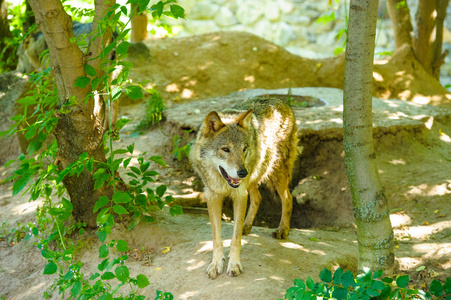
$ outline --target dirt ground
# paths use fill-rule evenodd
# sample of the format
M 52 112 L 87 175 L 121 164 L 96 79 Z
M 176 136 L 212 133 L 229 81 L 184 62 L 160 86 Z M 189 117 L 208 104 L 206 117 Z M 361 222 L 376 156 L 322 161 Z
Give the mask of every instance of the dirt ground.
M 357 252 L 356 229 L 352 219 L 333 220 L 321 214 L 314 201 L 310 200 L 302 206 L 297 206 L 295 213 L 306 217 L 315 216 L 315 220 L 323 218 L 324 222 L 302 222 L 292 229 L 287 240 L 274 240 L 271 236 L 272 229 L 255 226 L 250 235 L 244 237 L 241 257 L 245 272 L 238 277 L 230 277 L 224 274 L 213 280 L 207 278 L 205 272 L 212 255 L 211 229 L 206 211 L 201 208 L 186 209 L 184 215 L 171 217 L 167 208 L 156 214 L 157 221 L 153 224 L 140 224 L 131 232 L 120 226 L 113 231 L 112 238 L 127 240 L 131 248 L 128 265 L 132 276 L 142 273 L 148 276 L 151 285 L 140 292 L 153 300 L 156 290 L 171 292 L 176 299 L 280 299 L 296 278 L 306 279 L 309 275 L 316 281 L 321 268 L 342 268 L 355 271 L 357 266 Z M 451 119 L 445 119 L 433 122 L 420 131 L 398 130 L 378 138 L 375 145 L 380 176 L 390 203 L 391 219 L 395 234 L 396 274 L 408 273 L 412 284 L 418 286 L 435 278 L 442 281 L 451 276 L 451 149 Z M 32 241 L 14 243 L 8 240 L 10 230 L 18 223 L 35 222 L 35 213 L 42 199 L 29 203 L 27 197 L 11 196 L 12 183 L 3 183 L 0 187 L 0 232 L 7 237 L 0 240 L 0 299 L 40 299 L 43 292 L 53 284 L 54 276 L 42 275 L 45 261 Z M 160 173 L 157 184 L 168 184 L 168 192 L 175 196 L 191 198 L 200 191 L 195 176 L 190 170 L 186 160 L 178 161 L 170 154 L 174 135 L 183 135 L 183 130 L 165 123 L 138 135 L 132 129 L 144 115 L 146 102 L 120 107 L 120 115 L 127 115 L 133 121 L 121 133 L 117 147 L 135 143 L 136 152 L 163 156 L 168 164 L 167 168 L 151 165 Z M 195 62 L 179 64 L 176 59 L 183 53 L 165 48 L 175 59 L 167 65 L 166 75 L 171 72 L 170 64 L 177 64 L 178 81 L 171 77 L 172 82 L 156 82 L 158 86 L 178 88 L 178 92 L 165 91 L 164 95 L 173 97 L 167 107 L 183 99 L 183 91 L 196 81 L 204 84 L 203 89 L 194 90 L 191 98 L 224 95 L 239 89 L 259 87 L 272 88 L 288 86 L 271 80 L 271 76 L 280 77 L 280 72 L 264 72 L 267 81 L 275 83 L 270 86 L 234 87 L 233 91 L 224 79 L 228 76 L 218 74 L 219 80 Z M 302 166 L 308 170 L 303 172 L 304 179 L 310 182 L 315 174 L 332 183 L 317 197 L 340 199 L 340 191 L 337 186 L 347 187 L 342 161 L 343 157 L 340 141 L 319 142 L 305 138 L 304 143 L 315 145 L 308 151 L 320 153 L 309 163 Z M 78 256 L 84 264 L 83 269 L 87 277 L 97 271 L 99 240 L 89 232 L 83 239 L 84 246 Z M 229 247 L 233 224 L 229 221 L 223 221 L 223 235 L 226 257 Z M 134 76 L 141 80 L 152 72 L 142 66 L 133 70 Z M 242 66 L 233 64 L 222 72 L 242 72 Z M 1 179 L 5 179 L 11 171 L 0 169 Z M 252 77 L 243 77 L 236 80 L 249 84 Z M 280 66 L 287 62 L 272 61 L 269 65 Z M 254 81 L 259 82 L 259 76 L 255 73 Z M 206 92 L 201 95 L 195 94 L 197 90 Z M 195 71 L 199 74 L 184 78 Z M 61 299 L 55 292 L 53 299 Z M 258 50 L 264 45 L 256 45 Z M 351 209 L 345 206 L 342 211 Z

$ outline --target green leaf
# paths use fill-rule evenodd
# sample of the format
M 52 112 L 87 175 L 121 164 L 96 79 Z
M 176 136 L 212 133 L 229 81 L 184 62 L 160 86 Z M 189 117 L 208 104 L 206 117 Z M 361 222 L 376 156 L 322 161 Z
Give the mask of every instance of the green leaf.
M 84 88 L 85 87 L 90 83 L 90 78 L 85 76 L 80 76 L 82 77 L 78 77 L 75 82 L 74 87 Z
M 127 158 L 129 159 L 125 159 L 123 162 L 124 169 L 125 167 L 126 169 L 129 164 L 132 158 Z
M 140 166 L 140 168 L 141 172 L 145 172 L 149 167 L 150 163 L 150 161 L 145 161 L 147 162 L 143 162 Z
M 105 231 L 100 231 L 102 232 L 99 232 L 98 236 L 100 241 L 103 242 L 105 241 L 107 234 Z
M 48 259 L 53 257 L 54 255 L 52 254 L 54 253 L 46 249 L 44 249 L 41 251 L 41 255 L 45 258 Z
M 370 288 L 369 287 L 366 291 L 366 294 L 371 297 L 373 298 L 379 296 L 380 294 L 377 290 Z
M 123 206 L 119 205 L 114 205 L 113 207 L 113 211 L 118 214 L 120 215 L 123 214 L 127 214 L 129 213 Z
M 151 9 L 155 11 L 152 12 L 152 16 L 155 18 L 160 18 L 163 12 L 164 7 L 164 3 L 161 1 L 159 1 L 159 2 L 151 6 Z
M 131 154 L 133 154 L 134 150 L 135 143 L 134 145 L 134 143 L 127 146 L 128 153 L 129 152 Z
M 319 276 L 319 277 L 322 281 L 326 283 L 330 283 L 332 280 L 332 272 L 329 270 L 325 268 L 323 268 L 320 273 Z
M 431 282 L 430 286 L 430 290 L 431 294 L 435 296 L 440 297 L 443 295 L 444 290 L 442 285 L 441 282 L 436 279 L 435 279 Z
M 131 201 L 133 199 L 126 193 L 125 193 L 118 191 L 113 194 L 113 199 L 114 203 L 127 203 Z
M 145 215 L 146 216 L 143 216 L 142 220 L 147 223 L 152 223 L 156 221 L 156 219 L 154 217 Z
M 101 78 L 97 77 L 93 78 L 93 79 L 91 83 L 92 90 L 96 90 L 101 80 Z
M 380 270 L 376 271 L 373 275 L 373 279 L 376 279 L 380 277 L 381 275 L 382 277 L 383 271 L 384 270 Z
M 105 206 L 109 201 L 109 200 L 107 196 L 103 196 L 101 197 L 96 201 L 93 211 L 94 213 L 100 209 L 101 208 Z
M 139 274 L 137 277 L 137 284 L 140 289 L 142 289 L 148 286 L 149 285 L 150 285 L 148 278 L 144 275 L 143 274 Z
M 129 279 L 129 272 L 128 267 L 124 266 L 120 266 L 115 269 L 115 273 L 117 277 L 118 280 L 124 283 Z
M 22 176 L 14 182 L 12 196 L 13 194 L 13 196 L 17 194 L 25 187 L 29 180 L 29 176 Z
M 130 168 L 131 171 L 138 175 L 141 175 L 141 171 L 136 167 L 132 166 Z
M 152 161 L 156 162 L 156 163 L 161 165 L 162 166 L 166 167 L 166 163 L 165 162 L 162 158 L 161 156 L 151 156 L 149 159 Z
M 95 77 L 97 74 L 95 68 L 88 64 L 85 64 L 84 67 L 85 70 L 88 75 L 91 76 Z
M 117 46 L 116 53 L 119 55 L 124 55 L 128 53 L 128 51 L 130 44 L 130 43 L 125 41 L 121 43 Z
M 118 131 L 122 129 L 125 125 L 131 121 L 130 119 L 123 117 L 121 117 L 115 124 L 116 131 L 117 129 Z
M 130 249 L 126 241 L 122 240 L 118 240 L 116 247 L 118 251 L 123 252 L 125 252 L 129 250 Z
M 77 280 L 74 284 L 71 290 L 71 293 L 72 297 L 76 298 L 76 296 L 80 293 L 81 289 L 81 284 L 80 280 Z
M 449 277 L 447 277 L 443 286 L 444 292 L 447 294 L 451 294 L 451 278 Z
M 400 276 L 396 279 L 396 283 L 398 287 L 403 288 L 407 287 L 409 280 L 409 276 L 407 275 L 402 275 L 404 276 Z
M 117 277 L 111 272 L 104 272 L 106 273 L 102 274 L 101 279 L 104 280 L 109 280 Z
M 143 98 L 144 97 L 142 92 L 142 88 L 137 86 L 127 86 L 125 90 L 128 97 L 130 97 L 133 101 L 137 99 Z
M 332 293 L 332 297 L 333 297 L 339 300 L 342 299 L 346 299 L 348 294 L 348 293 L 347 289 L 339 287 L 335 287 Z
M 185 19 L 184 13 L 185 11 L 181 6 L 177 5 L 171 5 L 170 8 L 170 10 L 176 19 L 181 18 Z
M 315 284 L 313 280 L 309 275 L 306 281 L 306 283 L 307 287 L 311 290 L 314 290 L 315 286 Z
M 336 285 L 340 285 L 341 283 L 341 278 L 343 274 L 343 271 L 341 267 L 339 267 L 335 272 L 333 276 L 333 283 Z
M 103 245 L 99 247 L 99 259 L 107 257 L 109 254 L 109 249 L 108 245 L 103 244 Z
M 73 210 L 73 206 L 71 202 L 65 198 L 63 196 L 62 201 L 63 206 L 67 211 L 72 212 Z
M 57 269 L 57 265 L 55 263 L 51 262 L 46 265 L 45 265 L 43 274 L 47 275 L 56 273 Z
M 95 273 L 93 274 L 92 274 L 88 280 L 93 280 L 99 277 L 101 275 L 99 273 Z
M 102 57 L 100 58 L 104 58 L 107 57 L 110 52 L 116 47 L 116 43 L 114 42 L 110 44 L 103 49 L 100 55 Z
M 183 210 L 182 206 L 178 205 L 175 206 L 171 207 L 170 208 L 170 212 L 171 216 L 179 215 L 183 214 Z
M 159 197 L 163 197 L 163 196 L 167 189 L 166 185 L 161 185 L 156 188 L 156 193 Z

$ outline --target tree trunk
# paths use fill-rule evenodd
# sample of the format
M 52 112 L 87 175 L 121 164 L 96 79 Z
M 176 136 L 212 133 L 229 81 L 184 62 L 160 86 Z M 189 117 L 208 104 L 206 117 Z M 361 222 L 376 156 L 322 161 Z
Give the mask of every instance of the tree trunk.
M 91 45 L 90 56 L 86 58 L 75 42 L 71 43 L 69 38 L 73 37 L 72 22 L 70 17 L 64 10 L 60 0 L 29 0 L 30 4 L 35 15 L 37 23 L 45 37 L 51 56 L 52 73 L 58 90 L 59 107 L 67 103 L 71 97 L 75 97 L 77 104 L 70 113 L 58 115 L 59 119 L 55 132 L 59 149 L 57 159 L 59 168 L 63 169 L 77 160 L 80 155 L 85 152 L 94 158 L 96 162 L 106 162 L 102 141 L 104 131 L 102 110 L 97 107 L 104 104 L 100 101 L 95 102 L 91 97 L 85 106 L 85 97 L 90 91 L 90 85 L 84 88 L 73 87 L 76 79 L 81 76 L 86 76 L 84 66 L 87 58 L 95 57 L 101 52 L 101 41 L 98 37 Z M 65 177 L 63 181 L 68 192 L 74 208 L 73 214 L 76 219 L 87 224 L 91 228 L 96 228 L 96 215 L 92 213 L 94 205 L 100 196 L 105 195 L 111 199 L 113 192 L 113 187 L 103 187 L 94 191 L 94 181 L 91 173 L 85 169 L 79 176 Z M 96 14 L 93 30 L 97 24 L 96 20 L 102 18 L 115 1 L 103 1 L 95 0 Z M 97 59 L 90 62 L 98 71 L 99 60 Z M 104 42 L 110 40 L 103 38 Z
M 446 10 L 449 0 L 420 0 L 418 4 L 418 8 L 415 19 L 417 26 L 413 36 L 413 47 L 416 58 L 422 64 L 426 71 L 437 79 L 439 79 L 440 66 L 443 64 L 445 55 L 442 55 L 443 23 L 446 16 Z
M 353 204 L 357 227 L 359 251 L 358 271 L 362 271 L 365 266 L 374 271 L 381 269 L 388 275 L 392 274 L 394 262 L 393 241 L 393 232 L 389 218 L 388 203 L 384 190 L 381 185 L 375 160 L 375 155 L 372 138 L 372 75 L 378 1 L 370 0 L 351 0 L 350 5 L 348 32 L 348 39 L 346 49 L 344 83 L 344 136 L 345 164 L 353 200 Z
M 402 45 L 406 43 L 412 46 L 412 40 L 411 36 L 413 29 L 410 16 L 410 11 L 408 6 L 405 0 L 387 0 L 387 7 L 390 18 L 392 22 L 394 34 L 395 44 L 396 49 L 400 49 Z
M 138 12 L 139 8 L 139 4 L 133 4 L 132 2 L 131 7 L 131 11 L 134 12 L 134 13 L 131 20 L 131 28 L 132 26 L 131 35 L 131 42 L 140 42 L 146 39 L 147 35 L 147 25 L 148 21 L 147 16 L 145 12 Z

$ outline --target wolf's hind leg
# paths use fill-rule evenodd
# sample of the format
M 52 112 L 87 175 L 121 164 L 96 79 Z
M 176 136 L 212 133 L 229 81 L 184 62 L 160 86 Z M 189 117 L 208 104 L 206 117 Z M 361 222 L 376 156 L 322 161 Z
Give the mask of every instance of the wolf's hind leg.
M 288 237 L 290 227 L 290 223 L 292 211 L 292 196 L 289 190 L 288 185 L 288 178 L 281 178 L 274 183 L 275 188 L 281 199 L 282 205 L 282 214 L 279 226 L 272 234 L 274 238 L 279 239 L 284 239 Z
M 252 228 L 253 222 L 255 218 L 257 212 L 262 199 L 262 197 L 258 189 L 258 187 L 255 187 L 250 189 L 249 193 L 250 197 L 250 203 L 249 210 L 247 213 L 245 221 L 244 220 L 243 234 L 246 235 L 250 233 Z

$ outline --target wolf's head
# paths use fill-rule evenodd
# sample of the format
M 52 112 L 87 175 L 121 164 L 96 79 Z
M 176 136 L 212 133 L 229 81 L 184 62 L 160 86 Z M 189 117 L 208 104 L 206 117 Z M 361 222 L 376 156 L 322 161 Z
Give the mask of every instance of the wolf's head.
M 252 139 L 250 131 L 250 125 L 253 110 L 251 109 L 239 115 L 236 119 L 231 118 L 221 118 L 217 113 L 213 111 L 208 114 L 203 123 L 202 133 L 208 145 L 209 155 L 208 160 L 213 163 L 216 169 L 226 181 L 231 188 L 238 188 L 241 180 L 248 176 L 249 171 L 246 167 L 246 159 L 252 150 Z

